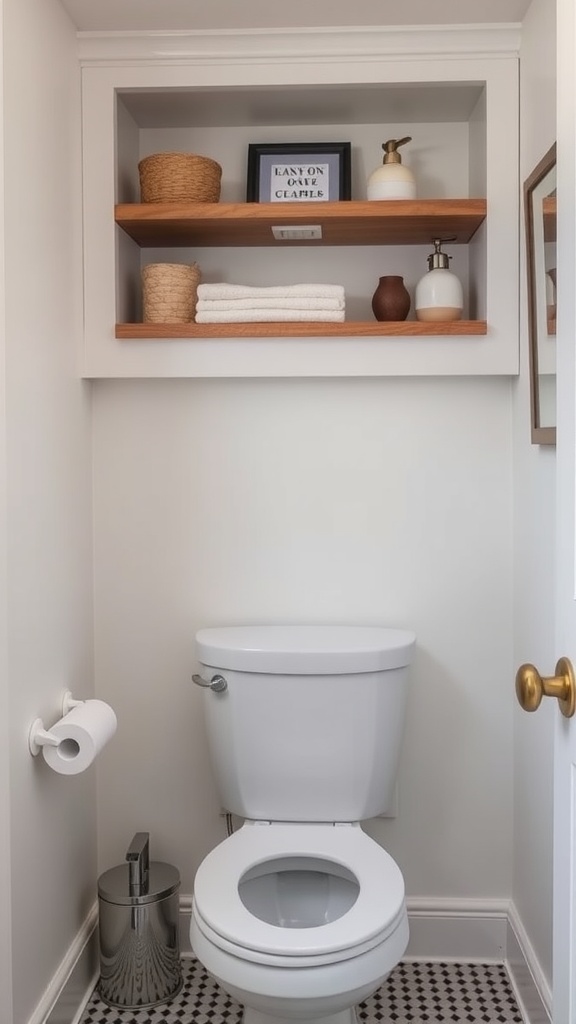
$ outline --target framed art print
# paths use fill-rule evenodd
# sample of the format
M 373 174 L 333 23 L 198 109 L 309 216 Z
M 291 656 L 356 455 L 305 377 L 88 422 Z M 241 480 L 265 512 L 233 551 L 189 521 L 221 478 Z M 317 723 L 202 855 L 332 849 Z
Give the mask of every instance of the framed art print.
M 351 143 L 320 143 L 248 144 L 247 202 L 274 203 L 314 202 L 347 200 L 351 199 Z

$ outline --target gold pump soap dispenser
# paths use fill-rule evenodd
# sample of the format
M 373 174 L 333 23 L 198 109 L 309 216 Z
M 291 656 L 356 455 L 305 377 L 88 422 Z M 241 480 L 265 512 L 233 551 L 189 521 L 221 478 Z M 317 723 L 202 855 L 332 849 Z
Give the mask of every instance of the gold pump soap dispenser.
M 391 139 L 382 144 L 382 148 L 385 152 L 382 165 L 369 176 L 367 184 L 367 200 L 375 200 L 398 199 L 405 200 L 414 199 L 416 195 L 416 185 L 413 172 L 407 167 L 402 164 L 401 155 L 397 152 L 399 147 L 411 141 L 411 137 L 405 137 L 399 140 Z
M 463 310 L 463 291 L 461 283 L 456 275 L 449 270 L 449 261 L 452 257 L 442 251 L 441 245 L 454 240 L 454 238 L 441 239 L 437 238 L 433 240 L 435 251 L 428 256 L 428 271 L 416 285 L 415 296 L 415 311 L 417 320 L 430 322 L 453 321 L 461 319 Z

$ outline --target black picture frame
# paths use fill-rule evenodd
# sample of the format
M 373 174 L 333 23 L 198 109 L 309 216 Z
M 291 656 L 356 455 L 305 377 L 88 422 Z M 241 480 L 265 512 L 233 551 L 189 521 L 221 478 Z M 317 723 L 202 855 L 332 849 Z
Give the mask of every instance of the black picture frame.
M 351 200 L 351 142 L 318 143 L 248 144 L 247 202 L 273 202 L 279 205 L 290 202 L 298 203 Z M 291 170 L 302 173 L 290 174 Z

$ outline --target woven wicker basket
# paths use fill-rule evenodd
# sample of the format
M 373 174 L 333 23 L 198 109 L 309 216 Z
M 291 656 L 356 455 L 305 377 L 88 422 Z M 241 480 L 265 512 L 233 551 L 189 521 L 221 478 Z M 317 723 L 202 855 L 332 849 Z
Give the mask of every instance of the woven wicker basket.
M 138 163 L 142 202 L 219 202 L 222 170 L 218 163 L 210 158 L 193 154 L 181 153 L 158 153 L 144 158 Z
M 200 278 L 200 271 L 197 263 L 191 265 L 177 264 L 149 264 L 142 269 L 143 305 L 143 323 L 186 323 L 194 320 L 197 297 L 197 289 Z

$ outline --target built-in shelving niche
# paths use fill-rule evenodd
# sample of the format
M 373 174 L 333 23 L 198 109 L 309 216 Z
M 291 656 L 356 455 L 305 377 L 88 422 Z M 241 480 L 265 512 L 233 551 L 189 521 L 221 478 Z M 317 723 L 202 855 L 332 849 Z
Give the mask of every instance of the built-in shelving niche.
M 330 62 L 286 66 L 272 73 L 286 80 L 269 85 L 238 82 L 252 73 L 233 65 L 223 68 L 221 86 L 213 85 L 220 72 L 212 67 L 209 85 L 201 85 L 201 67 L 85 67 L 86 333 L 85 370 L 87 376 L 359 375 L 517 373 L 517 309 L 507 311 L 498 291 L 505 271 L 514 297 L 517 268 L 517 175 L 507 161 L 496 171 L 486 161 L 505 137 L 515 160 L 516 75 L 513 59 L 383 62 L 378 70 L 383 80 L 366 83 L 366 65 L 360 60 L 346 64 L 347 85 L 338 80 L 343 66 Z M 203 280 L 267 286 L 303 282 L 338 283 L 346 290 L 346 324 L 142 325 L 140 273 L 149 262 L 198 262 Z M 352 147 L 352 200 L 344 203 L 253 204 L 245 203 L 248 143 L 265 142 L 351 141 Z M 464 317 L 458 324 L 418 324 L 413 309 L 401 324 L 379 324 L 373 317 L 370 300 L 381 275 L 400 274 L 413 297 L 417 280 L 425 273 L 433 237 L 456 237 L 445 246 L 467 295 Z M 190 151 L 213 157 L 224 167 L 220 203 L 168 208 L 139 202 L 138 160 L 158 151 Z M 416 177 L 419 197 L 411 203 L 368 203 L 365 198 L 367 176 L 381 160 L 384 140 L 410 134 L 413 140 L 402 150 Z M 272 223 L 320 223 L 322 243 L 272 243 Z M 266 71 L 260 66 L 252 77 L 262 79 Z M 113 307 L 109 302 L 112 269 Z

